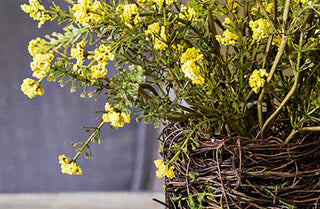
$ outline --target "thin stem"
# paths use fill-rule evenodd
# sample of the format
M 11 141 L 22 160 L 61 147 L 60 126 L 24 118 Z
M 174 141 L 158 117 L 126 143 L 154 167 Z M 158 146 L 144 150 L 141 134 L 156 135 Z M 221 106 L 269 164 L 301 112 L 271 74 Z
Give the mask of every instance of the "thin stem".
M 91 134 L 87 139 L 80 149 L 79 150 L 75 156 L 75 157 L 71 160 L 75 162 L 80 155 L 82 154 L 83 150 L 87 147 L 90 142 L 96 135 L 98 130 L 103 126 L 105 122 L 102 121 Z
M 285 143 L 289 143 L 292 138 L 298 133 L 304 131 L 308 131 L 315 132 L 320 131 L 320 126 L 315 126 L 313 127 L 304 127 L 299 130 L 292 130 L 288 137 L 286 138 Z
M 260 94 L 257 102 L 258 114 L 259 126 L 261 130 L 262 128 L 263 122 L 262 107 L 262 103 L 263 97 L 267 87 L 267 85 L 271 80 L 273 76 L 279 62 L 284 52 L 288 37 L 284 35 L 283 36 L 281 39 L 281 43 L 278 51 L 272 66 L 266 81 L 266 83 Z M 261 133 L 262 135 L 262 132 Z

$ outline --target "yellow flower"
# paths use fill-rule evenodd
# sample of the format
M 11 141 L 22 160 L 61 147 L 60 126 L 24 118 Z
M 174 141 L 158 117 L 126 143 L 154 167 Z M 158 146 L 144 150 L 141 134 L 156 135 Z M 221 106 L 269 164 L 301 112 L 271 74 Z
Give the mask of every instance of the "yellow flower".
M 171 179 L 175 177 L 174 170 L 173 172 L 174 167 L 172 166 L 168 167 L 168 166 L 164 164 L 163 160 L 159 159 L 158 159 L 154 161 L 155 167 L 159 169 L 156 171 L 156 176 L 159 178 L 165 177 L 166 176 Z
M 312 2 L 312 0 L 295 0 L 296 4 L 297 3 L 301 2 L 304 6 L 305 5 L 309 2 Z
M 37 54 L 33 57 L 33 61 L 30 64 L 31 69 L 33 72 L 32 76 L 36 78 L 41 79 L 45 77 L 50 70 L 52 60 L 54 59 L 54 56 L 52 52 L 47 52 L 47 53 L 40 54 L 42 53 Z
M 91 82 L 95 83 L 94 82 L 98 79 L 102 79 L 105 78 L 108 73 L 108 71 L 105 67 L 104 63 L 98 63 L 98 64 L 91 67 Z
M 40 28 L 46 22 L 51 19 L 51 17 L 44 7 L 44 6 L 40 4 L 37 0 L 29 0 L 29 5 L 25 4 L 21 5 L 21 9 L 26 13 L 29 13 L 30 17 L 34 19 L 35 20 L 39 21 L 38 26 Z
M 278 47 L 280 47 L 281 41 L 279 36 L 274 36 L 272 41 L 272 45 L 274 45 Z
M 81 66 L 83 63 L 85 58 L 86 50 L 85 51 L 86 42 L 84 41 L 82 41 L 78 43 L 77 42 L 76 47 L 71 48 L 71 54 L 70 52 L 71 57 L 76 59 L 77 61 L 76 65 L 79 66 Z
M 59 164 L 61 164 L 61 172 L 65 174 L 74 175 L 80 175 L 82 174 L 82 170 L 77 164 L 77 163 L 72 160 L 73 159 L 67 158 L 64 154 L 59 156 Z
M 188 21 L 192 21 L 194 23 L 198 21 L 198 18 L 199 14 L 195 12 L 195 10 L 194 9 L 189 7 L 189 8 L 184 5 L 181 5 L 180 14 L 179 12 L 179 17 L 181 20 Z
M 226 6 L 228 10 L 229 10 L 233 13 L 237 13 L 240 9 L 240 6 L 236 1 L 232 0 L 228 0 L 228 2 Z
M 260 89 L 261 88 L 263 87 L 265 83 L 265 78 L 263 77 L 267 77 L 269 75 L 264 68 L 259 70 L 254 70 L 254 71 L 251 75 L 249 79 L 249 85 L 255 93 L 258 93 Z
M 73 15 L 77 21 L 81 24 L 86 27 L 90 27 L 94 25 L 99 24 L 103 21 L 106 15 L 104 11 L 100 1 L 96 1 L 92 4 L 92 0 L 78 0 L 78 2 L 72 6 Z
M 262 40 L 266 38 L 270 35 L 271 29 L 271 27 L 267 20 L 261 18 L 255 21 L 251 21 L 249 22 L 249 26 L 250 26 L 253 32 L 252 38 L 256 40 L 257 40 L 258 44 L 260 44 Z
M 182 54 L 180 58 L 181 64 L 181 69 L 185 75 L 185 77 L 189 78 L 192 82 L 194 84 L 200 84 L 200 85 L 204 84 L 204 76 L 203 78 L 200 74 L 201 69 L 199 65 L 202 61 L 203 60 L 203 56 L 204 55 L 200 54 L 200 49 L 192 48 L 188 48 L 185 53 Z
M 106 103 L 105 108 L 108 113 L 103 114 L 102 116 L 102 120 L 107 123 L 109 123 L 112 125 L 110 126 L 119 127 L 123 127 L 125 123 L 130 123 L 130 115 L 129 115 L 124 112 L 116 112 L 112 106 L 108 103 Z
M 102 44 L 97 48 L 94 51 L 94 60 L 98 62 L 99 63 L 106 63 L 106 65 L 108 64 L 109 60 L 114 60 L 115 56 L 112 52 L 112 50 L 110 46 Z
M 167 41 L 167 39 L 165 31 L 166 31 L 165 26 L 161 26 L 160 33 L 160 38 L 156 37 L 155 40 L 154 44 L 154 48 L 158 50 L 164 50 L 169 46 L 164 42 Z
M 121 17 L 124 22 L 128 27 L 133 28 L 133 27 L 130 22 L 132 19 L 133 16 L 134 18 L 134 24 L 137 25 L 141 20 L 139 14 L 138 8 L 136 4 L 125 4 L 123 7 L 123 11 Z
M 222 36 L 220 35 L 216 35 L 215 37 L 218 42 L 224 45 L 229 46 L 229 45 L 233 46 L 235 45 L 237 40 L 238 40 L 238 36 L 229 31 L 229 29 L 228 29 L 223 32 Z
M 148 36 L 148 35 L 152 35 L 156 34 L 160 32 L 160 24 L 158 23 L 154 23 L 150 25 L 149 25 L 147 30 L 145 31 L 145 35 Z
M 44 89 L 42 87 L 41 83 L 32 79 L 28 78 L 27 78 L 25 79 L 24 79 L 22 84 L 21 85 L 21 91 L 30 98 L 33 98 L 38 95 L 42 96 L 44 93 Z
M 39 53 L 39 47 L 43 46 L 45 42 L 44 40 L 38 37 L 36 39 L 32 39 L 29 43 L 28 48 L 29 54 L 33 57 L 37 54 Z

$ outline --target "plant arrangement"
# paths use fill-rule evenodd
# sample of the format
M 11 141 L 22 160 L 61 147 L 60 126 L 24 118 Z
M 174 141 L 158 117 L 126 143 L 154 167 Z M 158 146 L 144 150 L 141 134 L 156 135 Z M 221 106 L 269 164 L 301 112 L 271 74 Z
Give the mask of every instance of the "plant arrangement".
M 45 94 L 41 84 L 44 80 L 57 82 L 62 86 L 71 85 L 71 92 L 81 91 L 80 97 L 97 97 L 106 101 L 105 109 L 99 111 L 99 126 L 87 129 L 93 133 L 83 142 L 75 143 L 78 147 L 75 157 L 58 156 L 62 173 L 81 175 L 82 171 L 76 161 L 81 154 L 91 158 L 90 146 L 92 142 L 101 143 L 103 139 L 100 129 L 107 124 L 112 128 L 119 128 L 130 122 L 130 114 L 136 114 L 138 122 L 152 123 L 156 126 L 167 125 L 160 138 L 162 159 L 155 160 L 157 178 L 165 177 L 166 206 L 170 208 L 319 208 L 320 184 L 319 178 L 320 166 L 320 61 L 320 2 L 316 0 L 195 0 L 183 2 L 176 0 L 109 0 L 65 0 L 66 4 L 57 5 L 53 0 L 51 7 L 45 8 L 38 0 L 31 0 L 20 7 L 38 22 L 39 28 L 48 21 L 56 20 L 64 28 L 62 33 L 55 32 L 42 38 L 38 37 L 29 43 L 28 50 L 33 59 L 30 65 L 33 78 L 25 78 L 20 89 L 30 98 Z M 115 72 L 107 73 L 111 66 L 116 66 Z

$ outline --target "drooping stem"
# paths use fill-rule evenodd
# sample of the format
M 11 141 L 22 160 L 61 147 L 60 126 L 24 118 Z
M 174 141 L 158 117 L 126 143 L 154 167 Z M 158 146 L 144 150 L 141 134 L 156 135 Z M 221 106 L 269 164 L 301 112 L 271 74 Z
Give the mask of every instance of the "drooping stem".
M 104 124 L 105 122 L 102 121 L 95 129 L 83 144 L 81 148 L 77 151 L 77 153 L 73 159 L 71 160 L 75 162 L 80 155 L 81 155 L 83 151 L 88 145 L 97 134 L 99 130 Z

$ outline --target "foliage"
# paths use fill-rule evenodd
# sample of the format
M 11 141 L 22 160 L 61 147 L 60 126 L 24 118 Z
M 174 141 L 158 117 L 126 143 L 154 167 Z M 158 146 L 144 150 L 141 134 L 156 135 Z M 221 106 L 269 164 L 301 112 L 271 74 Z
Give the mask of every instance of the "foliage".
M 216 135 L 245 136 L 252 139 L 269 137 L 269 129 L 273 134 L 279 129 L 279 135 L 286 143 L 293 139 L 297 133 L 320 131 L 320 72 L 319 68 L 320 36 L 320 5 L 319 0 L 280 0 L 267 1 L 235 0 L 222 1 L 196 0 L 183 3 L 172 0 L 107 1 L 103 0 L 65 0 L 68 4 L 68 8 L 64 9 L 53 2 L 51 7 L 46 9 L 36 0 L 30 0 L 28 4 L 22 6 L 23 10 L 41 22 L 40 27 L 50 18 L 64 24 L 64 33 L 56 33 L 30 41 L 28 49 L 33 58 L 31 69 L 37 81 L 26 81 L 22 89 L 28 95 L 43 95 L 43 90 L 41 84 L 46 77 L 48 81 L 57 81 L 63 86 L 71 82 L 71 92 L 83 88 L 82 96 L 101 96 L 107 101 L 106 109 L 95 132 L 99 131 L 104 123 L 110 122 L 113 127 L 121 127 L 130 120 L 131 108 L 135 107 L 135 112 L 138 116 L 137 120 L 157 125 L 190 120 L 197 121 L 194 132 L 203 126 L 210 127 Z M 187 145 L 196 143 L 194 138 L 174 146 L 180 150 L 177 155 L 182 154 Z M 112 76 L 108 69 L 112 60 L 117 68 Z M 89 148 L 89 139 L 83 146 L 80 150 Z M 86 93 L 87 87 L 94 87 L 94 92 Z M 287 125 L 279 127 L 279 122 L 288 121 Z M 175 161 L 176 155 L 169 163 Z

